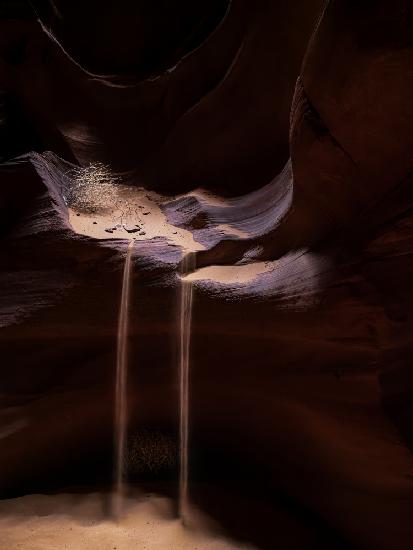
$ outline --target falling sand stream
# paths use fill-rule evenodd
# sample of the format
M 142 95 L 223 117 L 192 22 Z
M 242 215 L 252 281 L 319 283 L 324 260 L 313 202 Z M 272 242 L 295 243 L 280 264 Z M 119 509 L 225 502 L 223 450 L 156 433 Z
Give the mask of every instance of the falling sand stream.
M 115 398 L 114 437 L 114 485 L 112 507 L 112 512 L 115 518 L 119 519 L 123 511 L 124 489 L 124 459 L 127 429 L 127 395 L 126 391 L 127 385 L 128 351 L 129 319 L 130 289 L 130 283 L 132 268 L 132 258 L 134 242 L 132 239 L 128 246 L 124 266 L 120 307 L 118 324 L 117 341 L 117 354 L 116 375 Z
M 188 449 L 189 427 L 189 391 L 190 357 L 191 324 L 192 312 L 193 290 L 192 282 L 181 279 L 180 296 L 180 338 L 179 347 L 180 361 L 179 365 L 180 371 L 180 466 L 179 489 L 179 514 L 182 521 L 185 524 L 188 518 L 188 509 L 189 505 L 188 496 Z M 184 273 L 193 270 L 195 257 L 193 253 L 189 253 L 182 259 L 182 272 Z
M 130 287 L 134 241 L 131 240 L 127 249 L 124 267 L 117 336 L 117 353 L 115 399 L 114 440 L 114 485 L 112 505 L 113 516 L 117 519 L 122 518 L 125 486 L 124 460 L 127 430 L 127 385 L 128 351 Z M 188 491 L 188 450 L 189 428 L 189 383 L 191 324 L 193 295 L 193 285 L 191 281 L 181 279 L 180 292 L 179 323 L 179 364 L 180 386 L 180 461 L 179 484 L 179 515 L 183 523 L 187 523 L 189 506 Z M 189 253 L 182 259 L 182 272 L 186 273 L 194 268 L 194 253 Z
M 17 550 L 24 547 L 33 550 L 51 550 L 64 547 L 70 550 L 86 550 L 101 548 L 122 548 L 129 550 L 140 548 L 178 548 L 182 550 L 238 550 L 252 547 L 229 541 L 221 535 L 216 525 L 190 502 L 188 486 L 189 465 L 188 461 L 190 376 L 191 323 L 194 281 L 201 279 L 216 280 L 219 273 L 194 273 L 194 253 L 202 250 L 214 243 L 217 236 L 240 234 L 236 224 L 226 223 L 214 224 L 201 239 L 180 220 L 181 206 L 171 208 L 176 201 L 166 204 L 164 198 L 143 188 L 121 185 L 108 166 L 97 163 L 79 168 L 63 161 L 49 152 L 42 155 L 33 154 L 31 160 L 48 188 L 64 231 L 70 226 L 73 233 L 104 242 L 115 240 L 114 248 L 118 253 L 121 242 L 126 250 L 123 271 L 117 334 L 117 352 L 114 409 L 113 482 L 110 496 L 111 518 L 107 517 L 107 493 L 79 494 L 33 495 L 0 501 L 0 530 L 2 534 L 2 545 L 9 550 Z M 178 366 L 180 381 L 179 411 L 180 435 L 179 512 L 177 519 L 174 501 L 169 498 L 152 495 L 142 495 L 140 491 L 126 490 L 125 460 L 128 428 L 128 404 L 127 400 L 129 323 L 134 249 L 139 242 L 155 261 L 162 263 L 169 251 L 184 250 L 181 281 L 177 289 L 179 296 L 177 305 L 180 352 Z M 195 198 L 195 203 L 201 205 L 207 204 L 212 211 L 226 206 L 202 194 Z M 237 273 L 233 281 L 240 285 L 240 277 Z M 151 240 L 156 246 L 150 249 Z

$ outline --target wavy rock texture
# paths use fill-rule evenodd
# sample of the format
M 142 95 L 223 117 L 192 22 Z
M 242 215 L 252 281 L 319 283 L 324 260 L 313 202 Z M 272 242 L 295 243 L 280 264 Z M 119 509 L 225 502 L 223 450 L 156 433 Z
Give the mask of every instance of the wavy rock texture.
M 357 548 L 389 550 L 410 548 L 412 537 L 411 511 L 413 504 L 411 327 L 412 231 L 412 47 L 413 9 L 406 0 L 303 2 L 201 2 L 195 7 L 182 0 L 171 15 L 167 3 L 126 3 L 115 13 L 96 10 L 95 2 L 33 2 L 41 21 L 22 3 L 5 3 L 0 12 L 0 84 L 2 91 L 0 136 L 1 288 L 0 491 L 4 497 L 74 486 L 107 485 L 111 475 L 113 392 L 118 304 L 126 242 L 123 238 L 98 238 L 74 232 L 63 190 L 73 184 L 73 169 L 97 165 L 108 166 L 118 184 L 145 190 L 154 200 L 168 231 L 152 239 L 140 238 L 135 245 L 131 312 L 130 431 L 144 452 L 148 433 L 161 434 L 173 450 L 177 428 L 176 307 L 183 245 L 173 232 L 189 232 L 199 247 L 196 271 L 185 275 L 194 281 L 191 393 L 192 500 L 236 539 L 263 548 Z M 173 466 L 155 474 L 140 467 L 136 483 L 161 483 L 159 492 L 173 492 L 175 471 Z M 143 47 L 140 34 L 154 38 L 156 46 Z M 132 32 L 134 17 L 143 33 Z M 149 32 L 155 21 L 160 35 Z

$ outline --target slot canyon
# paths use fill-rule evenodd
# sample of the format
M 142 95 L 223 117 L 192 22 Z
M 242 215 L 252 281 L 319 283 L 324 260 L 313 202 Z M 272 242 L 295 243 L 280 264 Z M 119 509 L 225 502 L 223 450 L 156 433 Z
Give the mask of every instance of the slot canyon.
M 116 0 L 0 0 L 0 550 L 290 550 L 408 550 L 413 547 L 413 367 L 409 367 L 413 350 L 413 187 L 413 4 L 405 0 Z

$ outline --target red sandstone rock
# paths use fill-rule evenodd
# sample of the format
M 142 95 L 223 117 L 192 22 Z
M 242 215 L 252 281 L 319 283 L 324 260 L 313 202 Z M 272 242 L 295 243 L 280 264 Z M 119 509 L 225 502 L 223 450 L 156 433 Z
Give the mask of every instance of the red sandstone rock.
M 262 245 L 264 258 L 274 258 L 301 247 L 309 250 L 298 263 L 299 292 L 287 277 L 270 298 L 230 300 L 199 287 L 195 297 L 192 355 L 192 434 L 200 471 L 245 483 L 244 470 L 234 472 L 236 462 L 259 478 L 261 498 L 285 495 L 295 504 L 277 503 L 272 512 L 282 509 L 305 537 L 295 542 L 283 531 L 284 547 L 358 547 L 388 550 L 407 548 L 412 538 L 411 520 L 413 460 L 408 446 L 412 443 L 411 308 L 412 253 L 410 164 L 411 160 L 411 47 L 412 7 L 405 1 L 366 3 L 331 1 L 309 47 L 293 104 L 291 120 L 291 152 L 295 191 L 290 213 L 274 232 L 248 243 L 248 247 Z M 241 1 L 209 42 L 164 81 L 118 89 L 88 78 L 64 57 L 36 25 L 30 23 L 28 57 L 16 65 L 2 64 L 2 81 L 21 102 L 43 145 L 66 158 L 86 162 L 96 158 L 135 170 L 135 176 L 166 187 L 221 186 L 231 195 L 263 184 L 281 168 L 288 156 L 286 140 L 288 109 L 311 19 L 299 38 L 274 33 L 273 28 L 291 29 L 285 18 L 305 8 L 302 2 L 280 14 L 272 2 L 252 14 Z M 8 233 L 2 233 L 2 329 L 0 333 L 3 437 L 0 441 L 0 487 L 4 494 L 88 480 L 102 462 L 102 477 L 110 472 L 116 321 L 121 267 L 119 250 L 71 233 L 51 207 L 50 198 L 36 194 L 28 209 L 12 216 Z M 131 323 L 131 429 L 151 425 L 174 432 L 177 416 L 176 358 L 170 343 L 176 336 L 176 285 L 164 285 L 165 265 L 152 269 L 140 258 L 136 263 Z M 24 166 L 2 169 L 3 205 L 14 199 L 10 184 L 34 188 L 33 172 Z M 206 263 L 238 259 L 246 249 L 244 242 L 230 241 L 203 259 Z M 304 309 L 297 306 L 297 294 L 304 295 L 311 281 L 313 302 Z M 321 273 L 310 260 L 328 258 L 328 269 Z M 198 68 L 195 57 L 213 65 L 213 75 Z M 247 536 L 269 547 L 262 530 Z M 242 47 L 229 75 L 223 79 L 242 42 Z

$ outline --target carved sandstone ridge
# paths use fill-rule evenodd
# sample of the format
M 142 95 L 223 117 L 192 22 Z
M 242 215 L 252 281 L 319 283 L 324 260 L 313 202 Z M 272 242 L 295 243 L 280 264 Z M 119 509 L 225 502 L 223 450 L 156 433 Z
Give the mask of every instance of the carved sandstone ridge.
M 183 59 L 175 69 L 156 78 L 130 85 L 112 85 L 101 78 L 91 78 L 67 57 L 58 45 L 33 22 L 25 33 L 18 29 L 19 41 L 23 33 L 25 47 L 17 65 L 4 64 L 4 77 L 10 94 L 28 116 L 32 127 L 40 140 L 40 150 L 51 150 L 68 161 L 78 160 L 82 163 L 97 161 L 111 164 L 116 171 L 131 171 L 132 182 L 171 192 L 204 186 L 216 187 L 226 194 L 238 195 L 266 183 L 281 170 L 288 158 L 288 115 L 295 81 L 312 26 L 321 1 L 281 4 L 264 1 L 251 7 L 250 2 L 235 2 L 222 24 L 197 50 Z M 7 20 L 1 23 L 14 41 L 16 31 L 9 30 L 13 23 Z M 282 52 L 289 50 L 286 58 Z
M 411 393 L 413 385 L 409 365 L 412 344 L 410 313 L 412 304 L 409 280 L 412 272 L 412 252 L 411 215 L 413 199 L 412 184 L 412 133 L 413 112 L 411 104 L 413 53 L 410 29 L 413 23 L 413 11 L 410 3 L 402 1 L 367 4 L 333 1 L 328 4 L 322 21 L 307 53 L 292 118 L 291 151 L 294 176 L 294 193 L 317 197 L 318 204 L 312 209 L 315 219 L 308 235 L 320 233 L 325 236 L 340 229 L 338 246 L 349 245 L 352 255 L 356 250 L 365 278 L 376 288 L 393 328 L 390 339 L 382 343 L 382 356 L 379 370 L 384 402 L 411 447 L 413 443 Z
M 411 7 L 405 2 L 399 1 L 392 5 L 384 1 L 368 6 L 332 0 L 327 6 L 308 49 L 301 75 L 298 80 L 291 112 L 290 144 L 294 185 L 294 197 L 289 214 L 275 232 L 257 244 L 263 247 L 262 260 L 277 257 L 293 247 L 312 246 L 349 233 L 361 242 L 366 217 L 373 218 L 377 225 L 393 215 L 391 210 L 386 214 L 384 206 L 390 196 L 406 179 L 412 170 L 410 129 L 413 116 L 410 103 L 412 51 L 408 29 L 413 19 Z M 243 243 L 226 243 L 211 254 L 201 254 L 199 264 L 235 262 L 245 253 Z M 378 220 L 377 209 L 383 218 Z

